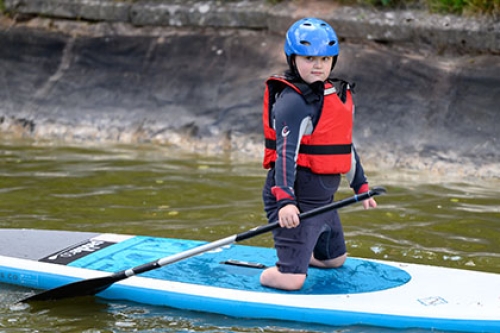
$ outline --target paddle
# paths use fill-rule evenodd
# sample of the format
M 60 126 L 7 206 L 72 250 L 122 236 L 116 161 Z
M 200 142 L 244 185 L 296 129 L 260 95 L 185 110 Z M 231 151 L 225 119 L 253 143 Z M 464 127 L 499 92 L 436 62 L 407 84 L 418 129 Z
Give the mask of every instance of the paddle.
M 209 243 L 166 257 L 138 266 L 125 270 L 117 272 L 107 276 L 83 280 L 56 287 L 25 298 L 19 301 L 20 302 L 55 300 L 74 297 L 94 295 L 106 289 L 116 282 L 120 281 L 132 276 L 159 268 L 202 253 L 251 238 L 258 235 L 271 231 L 280 227 L 279 222 L 278 221 L 262 226 Z M 301 220 L 332 210 L 338 209 L 354 203 L 365 200 L 373 196 L 385 193 L 385 189 L 380 187 L 376 187 L 368 192 L 357 195 L 299 214 Z

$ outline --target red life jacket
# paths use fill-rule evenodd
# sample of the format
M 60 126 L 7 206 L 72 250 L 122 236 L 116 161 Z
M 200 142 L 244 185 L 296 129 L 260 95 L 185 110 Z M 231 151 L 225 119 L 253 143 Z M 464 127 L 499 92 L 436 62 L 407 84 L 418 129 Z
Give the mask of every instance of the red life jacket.
M 325 92 L 322 110 L 318 121 L 311 134 L 302 136 L 297 162 L 298 166 L 305 167 L 318 174 L 338 174 L 347 173 L 351 169 L 352 135 L 354 106 L 351 92 L 347 87 L 344 103 L 338 96 L 332 83 L 327 81 L 325 85 Z M 263 164 L 264 168 L 268 169 L 272 167 L 277 158 L 276 147 L 276 132 L 273 126 L 271 110 L 276 94 L 288 86 L 304 96 L 303 92 L 299 87 L 279 76 L 273 76 L 266 81 L 263 108 L 263 123 L 265 142 L 265 148 Z

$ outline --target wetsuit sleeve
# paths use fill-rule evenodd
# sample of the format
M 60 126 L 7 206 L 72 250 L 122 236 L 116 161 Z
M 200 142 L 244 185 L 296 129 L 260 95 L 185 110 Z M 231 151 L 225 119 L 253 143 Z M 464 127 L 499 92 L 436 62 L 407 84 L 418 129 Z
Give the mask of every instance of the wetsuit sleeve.
M 358 194 L 366 192 L 369 190 L 368 182 L 358 155 L 353 143 L 352 150 L 352 158 L 351 169 L 346 175 L 351 188 Z
M 273 109 L 276 133 L 276 145 L 277 159 L 275 163 L 275 185 L 272 189 L 272 194 L 275 196 L 278 203 L 278 209 L 288 204 L 297 204 L 294 191 L 294 187 L 296 171 L 296 163 L 301 139 L 311 121 L 310 112 L 310 105 L 307 105 L 302 96 L 290 88 L 286 88 L 277 99 Z

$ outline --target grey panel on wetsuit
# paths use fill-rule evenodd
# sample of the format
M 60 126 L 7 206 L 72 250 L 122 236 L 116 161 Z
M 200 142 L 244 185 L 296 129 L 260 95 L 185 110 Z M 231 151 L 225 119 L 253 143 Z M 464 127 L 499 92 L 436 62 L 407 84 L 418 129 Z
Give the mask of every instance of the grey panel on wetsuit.
M 37 260 L 76 244 L 80 243 L 86 240 L 100 235 L 102 233 L 80 232 L 57 231 L 45 230 L 21 229 L 0 229 L 0 255 L 19 258 Z

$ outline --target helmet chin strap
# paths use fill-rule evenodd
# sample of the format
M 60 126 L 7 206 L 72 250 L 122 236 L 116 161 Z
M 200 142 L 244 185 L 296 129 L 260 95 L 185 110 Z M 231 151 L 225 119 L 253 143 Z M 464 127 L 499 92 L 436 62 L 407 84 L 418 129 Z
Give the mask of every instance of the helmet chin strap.
M 295 56 L 293 53 L 292 55 L 285 57 L 287 58 L 287 62 L 289 66 L 289 68 L 293 75 L 300 77 L 298 70 L 296 66 L 295 60 Z
M 332 72 L 337 62 L 338 56 L 339 55 L 337 55 L 333 57 L 331 70 Z

